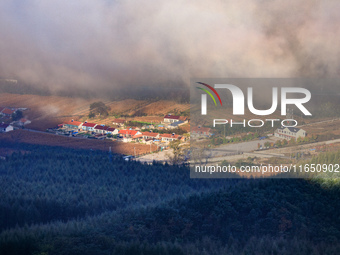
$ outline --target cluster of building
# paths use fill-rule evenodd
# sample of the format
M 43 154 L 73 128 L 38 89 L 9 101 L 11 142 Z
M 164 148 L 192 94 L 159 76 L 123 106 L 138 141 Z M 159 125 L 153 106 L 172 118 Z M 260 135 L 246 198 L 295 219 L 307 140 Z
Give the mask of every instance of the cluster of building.
M 142 132 L 141 130 L 151 130 L 156 129 L 160 130 L 165 129 L 173 129 L 178 127 L 188 122 L 187 118 L 182 116 L 169 115 L 164 116 L 164 121 L 159 125 L 155 125 L 149 124 L 144 126 L 140 128 L 136 127 L 126 127 L 126 119 L 114 119 L 112 123 L 117 128 L 99 124 L 87 122 L 83 122 L 71 120 L 60 125 L 67 131 L 74 133 L 84 132 L 93 134 L 98 136 L 103 135 L 116 135 L 117 141 L 128 142 L 135 142 L 149 144 L 153 143 L 158 144 L 167 143 L 177 140 L 185 141 L 186 137 L 178 135 L 174 133 L 170 134 L 163 134 L 150 131 L 146 132 Z
M 97 123 L 82 122 L 71 120 L 69 121 L 62 124 L 62 125 L 66 130 L 70 130 L 88 132 L 93 132 L 99 134 L 105 135 L 109 134 L 113 135 L 118 134 L 118 129 L 104 125 L 96 124 Z
M 13 113 L 16 113 L 18 111 L 22 111 L 22 112 L 26 110 L 27 110 L 27 108 L 23 108 L 9 107 L 1 107 L 0 105 L 0 116 L 3 117 L 11 117 Z
M 0 132 L 8 132 L 14 130 L 14 126 L 19 127 L 23 127 L 26 125 L 30 124 L 32 122 L 29 120 L 24 118 L 18 119 L 20 120 L 14 121 L 10 122 L 14 113 L 16 113 L 19 111 L 23 112 L 23 111 L 27 110 L 27 108 L 23 108 L 5 107 L 0 107 L 0 117 L 2 122 L 0 124 Z M 7 123 L 11 122 L 9 123 L 11 124 L 5 124 Z
M 174 129 L 179 127 L 187 123 L 188 123 L 188 121 L 187 117 L 183 116 L 179 116 L 168 114 L 166 115 L 165 115 L 162 123 L 158 125 L 154 125 L 152 124 L 143 126 L 141 129 L 160 129 L 158 130 L 167 129 Z M 113 119 L 113 124 L 117 126 L 121 127 L 125 126 L 126 122 L 126 120 L 124 119 L 115 119 L 114 121 Z
M 148 144 L 154 143 L 158 144 L 165 143 L 167 144 L 173 141 L 179 140 L 184 142 L 186 140 L 185 136 L 182 136 L 174 134 L 175 133 L 169 134 L 162 134 L 149 131 L 147 132 L 142 132 L 138 130 L 127 129 L 123 129 L 118 131 L 119 135 L 118 137 L 124 142 L 136 142 Z
M 23 118 L 20 119 L 20 120 L 12 122 L 11 124 L 0 123 L 1 127 L 0 125 L 0 132 L 8 132 L 14 130 L 14 126 L 19 127 L 24 127 L 26 125 L 30 124 L 31 122 L 30 120 Z

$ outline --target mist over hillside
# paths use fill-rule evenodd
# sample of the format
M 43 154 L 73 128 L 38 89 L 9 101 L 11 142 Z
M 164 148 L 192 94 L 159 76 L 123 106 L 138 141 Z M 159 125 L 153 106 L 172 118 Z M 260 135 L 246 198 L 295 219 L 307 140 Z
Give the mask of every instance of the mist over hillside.
M 149 87 L 148 93 L 154 93 L 156 89 L 179 88 L 187 87 L 191 77 L 311 77 L 340 76 L 339 46 L 339 2 L 334 0 L 320 1 L 258 1 L 254 0 L 230 1 L 156 1 L 109 1 L 105 0 L 93 1 L 71 1 L 62 0 L 42 1 L 31 0 L 27 1 L 1 1 L 0 6 L 0 32 L 2 36 L 0 44 L 0 76 L 15 79 L 50 92 L 90 96 L 97 93 L 103 94 L 140 95 Z
M 161 100 L 174 100 L 180 103 L 185 103 L 189 102 L 189 89 L 186 87 L 180 87 L 175 85 L 152 87 L 148 86 L 140 87 L 136 87 L 132 89 L 128 87 L 116 89 L 117 88 L 103 88 L 98 90 L 95 88 L 64 87 L 61 87 L 57 90 L 53 90 L 48 87 L 41 87 L 20 81 L 14 83 L 3 79 L 5 80 L 0 80 L 0 93 L 6 93 L 26 95 L 54 96 L 58 96 L 72 98 L 77 98 L 92 99 L 99 98 L 109 100 L 135 99 L 140 100 L 150 100 L 154 101 Z

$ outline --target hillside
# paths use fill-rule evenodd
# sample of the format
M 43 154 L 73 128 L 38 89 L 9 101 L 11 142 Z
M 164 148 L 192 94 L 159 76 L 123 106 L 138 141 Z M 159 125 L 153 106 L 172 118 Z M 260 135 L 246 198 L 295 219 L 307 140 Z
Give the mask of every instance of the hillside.
M 6 146 L 24 149 L 26 154 L 14 154 L 0 162 L 0 193 L 2 198 L 0 202 L 0 254 L 89 254 L 207 254 L 309 254 L 339 254 L 340 222 L 337 213 L 340 209 L 338 183 L 309 180 L 286 179 L 252 180 L 223 179 L 213 180 L 189 178 L 189 170 L 185 167 L 156 164 L 151 166 L 135 162 L 127 162 L 116 156 L 111 162 L 107 153 L 96 151 L 92 152 L 51 147 L 7 143 Z M 327 154 L 329 161 L 340 155 Z
M 174 101 L 162 100 L 152 101 L 129 99 L 118 101 L 111 101 L 99 99 L 91 99 L 75 98 L 55 96 L 23 95 L 18 94 L 0 93 L 0 106 L 6 106 L 30 108 L 31 109 L 24 114 L 32 120 L 31 128 L 43 130 L 49 127 L 54 126 L 64 120 L 72 119 L 86 118 L 89 112 L 89 108 L 90 104 L 96 101 L 102 101 L 111 108 L 110 115 L 105 122 L 111 122 L 111 120 L 115 118 L 114 115 L 136 116 L 136 120 L 149 121 L 158 121 L 162 119 L 160 117 L 168 113 L 178 113 L 186 111 L 190 108 L 189 104 L 181 104 Z

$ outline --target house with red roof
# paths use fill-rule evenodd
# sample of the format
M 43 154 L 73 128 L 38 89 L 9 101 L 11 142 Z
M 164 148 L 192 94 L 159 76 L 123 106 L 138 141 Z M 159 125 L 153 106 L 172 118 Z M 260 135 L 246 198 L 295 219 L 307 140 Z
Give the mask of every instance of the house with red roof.
M 159 138 L 160 136 L 160 134 L 159 133 L 149 132 L 142 132 L 143 138 L 144 140 L 145 138 L 145 140 L 150 138 L 155 139 Z
M 32 122 L 30 120 L 23 118 L 21 118 L 18 122 L 18 123 L 20 126 L 24 126 L 29 124 Z
M 119 130 L 118 134 L 122 137 L 125 137 L 130 138 L 137 134 L 142 134 L 139 131 L 127 129 L 123 129 L 125 130 Z
M 137 135 L 140 135 L 141 133 L 141 132 L 134 130 L 130 130 L 124 129 L 126 130 L 119 130 L 118 135 L 119 133 L 120 138 L 123 138 L 123 142 L 130 142 L 134 140 L 135 139 L 137 139 Z
M 125 126 L 124 125 L 126 122 L 126 120 L 124 119 L 114 119 L 113 121 L 113 125 L 121 126 Z
M 132 137 L 132 141 L 140 142 L 144 141 L 143 136 L 139 131 L 139 133 L 135 133 L 137 134 Z
M 163 142 L 170 142 L 181 139 L 181 136 L 180 135 L 172 134 L 161 134 L 161 136 L 160 137 Z
M 82 130 L 88 132 L 93 132 L 95 127 L 97 124 L 93 123 L 84 122 L 82 125 Z
M 69 121 L 63 123 L 63 127 L 65 128 L 72 129 L 81 129 L 83 123 L 78 121 L 74 121 L 73 119 Z
M 4 108 L 1 112 L 1 114 L 7 117 L 11 117 L 12 115 L 15 111 L 11 109 L 7 108 Z
M 101 125 L 96 125 L 94 129 L 94 132 L 100 134 L 106 134 L 107 132 L 107 128 L 108 130 L 109 126 Z
M 180 116 L 179 116 L 168 114 L 169 115 L 165 115 L 164 118 L 164 122 L 167 123 L 171 123 L 176 122 L 180 120 Z
M 131 127 L 127 126 L 126 129 L 129 129 L 138 131 L 142 130 L 138 127 Z

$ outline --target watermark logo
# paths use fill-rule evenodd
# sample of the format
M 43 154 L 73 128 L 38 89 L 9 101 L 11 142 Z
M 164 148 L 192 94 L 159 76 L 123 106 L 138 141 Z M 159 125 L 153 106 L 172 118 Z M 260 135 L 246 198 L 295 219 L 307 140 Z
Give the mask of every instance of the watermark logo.
M 313 157 L 317 151 L 315 143 L 321 137 L 324 130 L 329 130 L 327 134 L 332 132 L 339 116 L 336 112 L 339 100 L 340 90 L 339 80 L 334 78 L 212 78 L 191 78 L 190 85 L 190 151 L 188 152 L 191 178 L 300 178 L 309 177 L 308 169 L 314 168 L 311 172 L 316 174 L 321 173 L 320 166 L 318 173 L 315 166 L 306 166 L 306 175 L 303 171 L 303 167 L 298 168 L 301 162 Z M 329 129 L 325 126 L 329 125 Z
M 214 102 L 215 106 L 217 106 L 216 100 L 215 99 L 211 92 L 204 88 L 199 87 L 195 87 L 207 93 L 201 95 L 201 100 L 202 108 L 201 106 L 202 112 L 201 110 L 202 115 L 206 115 L 207 113 L 207 95 L 208 94 L 212 99 Z M 211 86 L 205 83 L 199 82 L 196 83 L 199 84 L 200 84 L 210 89 L 217 97 L 218 98 L 221 105 L 222 106 L 223 106 L 222 101 L 219 95 L 215 89 Z
M 310 91 L 304 88 L 296 87 L 281 87 L 281 115 L 287 115 L 287 105 L 295 105 L 304 115 L 308 116 L 312 115 L 306 108 L 303 104 L 309 102 L 311 98 L 311 95 Z M 215 84 L 214 87 L 202 82 L 196 82 L 199 84 L 203 85 L 213 91 L 218 98 L 222 107 L 222 101 L 219 95 L 215 89 L 227 89 L 231 92 L 233 100 L 233 115 L 245 115 L 245 97 L 243 91 L 237 86 L 230 84 Z M 270 108 L 265 110 L 259 110 L 254 107 L 253 92 L 253 88 L 248 86 L 247 91 L 247 103 L 249 111 L 255 115 L 262 116 L 273 114 L 277 110 L 278 104 L 278 88 L 273 86 L 272 90 L 272 104 Z M 217 106 L 216 101 L 211 92 L 204 88 L 196 87 L 199 89 L 207 93 L 201 95 L 201 115 L 207 115 L 207 94 L 213 99 L 215 106 Z M 288 95 L 291 94 L 299 94 L 305 96 L 301 98 L 289 98 Z

